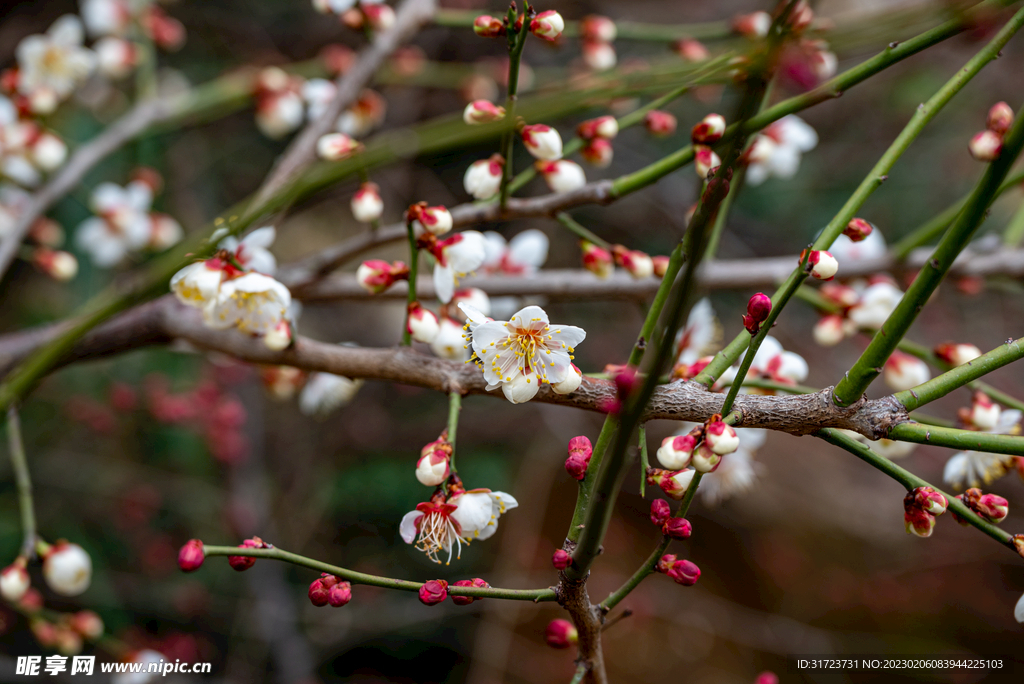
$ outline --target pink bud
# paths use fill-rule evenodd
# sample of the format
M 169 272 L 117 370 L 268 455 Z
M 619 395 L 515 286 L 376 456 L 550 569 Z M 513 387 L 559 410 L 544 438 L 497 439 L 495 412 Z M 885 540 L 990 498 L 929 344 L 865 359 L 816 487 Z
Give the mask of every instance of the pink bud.
M 490 587 L 483 579 L 476 578 L 472 580 L 459 580 L 453 583 L 453 587 Z M 464 606 L 473 603 L 477 598 L 475 597 L 452 595 L 452 602 L 456 605 Z
M 424 604 L 429 606 L 438 604 L 444 601 L 447 596 L 448 583 L 444 580 L 429 580 L 420 587 L 418 593 L 420 601 Z
M 918 487 L 906 496 L 912 500 L 912 505 L 922 509 L 935 516 L 940 515 L 946 511 L 948 503 L 944 495 L 930 487 Z M 905 507 L 908 505 L 905 498 Z
M 555 161 L 561 159 L 563 150 L 562 140 L 556 129 L 543 124 L 525 125 L 521 131 L 522 140 L 529 153 L 537 159 L 544 161 Z
M 668 136 L 674 133 L 677 127 L 677 120 L 675 116 L 667 112 L 659 110 L 652 110 L 645 115 L 644 121 L 644 125 L 648 132 L 655 136 L 662 137 Z
M 861 218 L 852 218 L 843 232 L 852 242 L 860 242 L 868 237 L 872 233 L 875 228 L 871 223 Z
M 689 62 L 699 62 L 708 59 L 710 53 L 704 45 L 695 39 L 682 39 L 674 43 L 673 48 L 677 55 Z
M 564 21 L 560 14 L 554 10 L 547 10 L 538 14 L 530 23 L 529 30 L 535 35 L 549 41 L 554 41 L 563 33 L 565 25 Z
M 557 549 L 552 556 L 552 564 L 556 570 L 563 570 L 569 567 L 572 563 L 572 557 L 569 553 L 562 549 Z
M 974 158 L 980 161 L 991 162 L 998 158 L 1002 149 L 1003 141 L 1000 135 L 990 130 L 986 130 L 978 133 L 969 141 L 969 151 Z
M 590 164 L 597 168 L 606 168 L 611 165 L 614 155 L 614 151 L 611 143 L 607 140 L 603 138 L 594 138 L 586 143 L 580 151 L 581 157 Z
M 557 619 L 550 622 L 545 631 L 545 640 L 547 644 L 553 648 L 560 649 L 564 649 L 568 648 L 578 640 L 578 631 L 571 622 L 563 619 Z
M 74 278 L 78 271 L 78 261 L 73 255 L 66 251 L 54 250 L 44 247 L 39 247 L 33 252 L 32 261 L 39 270 L 59 282 L 65 282 Z
M 600 138 L 608 140 L 615 138 L 619 130 L 617 119 L 614 116 L 606 115 L 582 122 L 577 128 L 577 133 L 579 137 L 585 140 L 592 140 L 596 138 Z
M 82 610 L 75 613 L 71 616 L 69 625 L 72 629 L 83 637 L 91 641 L 96 641 L 104 634 L 104 625 L 102 619 L 94 612 L 90 610 Z
M 959 366 L 967 363 L 977 358 L 983 354 L 977 346 L 969 344 L 965 344 L 943 343 L 936 346 L 934 352 L 939 358 L 952 366 Z
M 613 249 L 613 254 L 617 264 L 623 267 L 633 278 L 638 280 L 647 278 L 652 276 L 654 272 L 654 266 L 653 259 L 647 254 L 638 250 L 629 250 L 617 244 Z
M 660 499 L 654 499 L 651 504 L 650 518 L 652 523 L 660 527 L 666 523 L 671 518 L 671 508 L 667 501 Z
M 712 170 L 721 165 L 721 160 L 717 154 L 709 147 L 702 145 L 694 145 L 694 152 L 695 170 L 699 178 L 703 179 L 707 179 Z
M 321 137 L 317 142 L 316 148 L 318 157 L 326 161 L 338 161 L 348 157 L 361 149 L 362 145 L 346 134 L 340 133 L 330 133 Z
M 691 132 L 691 141 L 695 144 L 703 144 L 707 145 L 718 141 L 724 133 L 726 128 L 726 122 L 723 116 L 713 113 L 706 116 L 698 123 L 694 126 Z
M 907 532 L 923 538 L 927 538 L 932 534 L 936 521 L 934 515 L 916 506 L 912 506 L 905 510 L 905 527 Z
M 701 572 L 697 565 L 690 561 L 686 560 L 677 560 L 669 569 L 666 574 L 677 583 L 686 586 L 692 586 L 696 584 L 700 576 Z
M 692 526 L 685 518 L 671 518 L 663 523 L 662 530 L 664 534 L 674 539 L 681 540 L 689 538 L 692 532 Z
M 328 604 L 334 607 L 340 607 L 346 605 L 352 599 L 351 584 L 346 581 L 340 581 L 329 589 L 328 596 Z
M 695 472 L 691 469 L 672 471 L 654 468 L 649 468 L 646 475 L 648 484 L 659 486 L 666 495 L 675 500 L 681 500 L 690 484 Z
M 576 480 L 581 481 L 585 478 L 589 463 L 589 460 L 578 454 L 571 453 L 566 460 L 564 465 L 568 474 Z
M 585 241 L 581 241 L 581 248 L 584 268 L 601 278 L 607 278 L 613 271 L 613 257 L 609 251 L 592 243 Z
M 179 552 L 178 559 L 178 564 L 180 569 L 185 572 L 192 572 L 198 569 L 203 564 L 205 557 L 203 543 L 197 539 L 192 539 L 182 546 Z
M 323 578 L 318 578 L 311 583 L 308 590 L 308 598 L 314 606 L 321 607 L 327 605 L 330 599 L 330 588 L 323 582 Z
M 982 517 L 993 523 L 997 524 L 1003 521 L 1008 515 L 1008 501 L 1003 497 L 993 494 L 983 494 L 972 504 L 971 508 Z
M 235 570 L 241 572 L 250 568 L 256 563 L 256 558 L 247 556 L 228 556 L 229 565 Z M 265 544 L 258 538 L 244 540 L 243 543 L 238 545 L 239 548 L 265 548 Z
M 772 305 L 771 298 L 763 293 L 757 293 L 750 298 L 747 307 L 747 314 L 742 317 L 745 329 L 752 335 L 758 334 L 760 328 L 760 324 L 766 321 L 772 309 Z
M 670 261 L 670 257 L 661 255 L 656 256 L 652 256 L 653 270 L 655 277 L 664 277 L 667 272 Z
M 615 40 L 617 33 L 616 25 L 610 18 L 597 15 L 589 15 L 580 20 L 579 29 L 580 38 L 584 40 L 609 43 Z
M 474 31 L 478 36 L 485 37 L 498 37 L 506 34 L 506 30 L 501 19 L 486 15 L 481 15 L 474 20 L 473 27 Z
M 820 280 L 832 280 L 835 276 L 838 270 L 838 262 L 829 251 L 822 250 L 812 250 L 808 259 L 808 263 L 811 268 L 810 272 L 813 277 Z
M 680 470 L 689 465 L 693 451 L 696 446 L 696 439 L 690 435 L 678 435 L 665 438 L 661 446 L 656 453 L 659 462 L 665 467 L 671 470 Z
M 617 63 L 617 56 L 614 48 L 612 44 L 608 42 L 584 40 L 582 43 L 582 58 L 585 65 L 590 69 L 594 71 L 606 71 L 615 67 Z
M 1011 107 L 1005 102 L 999 102 L 991 107 L 988 114 L 987 123 L 987 128 L 991 131 L 1001 136 L 1005 134 L 1012 125 L 1014 118 L 1014 113 Z
M 766 36 L 771 25 L 771 17 L 767 12 L 761 11 L 737 16 L 733 18 L 732 27 L 735 32 L 745 37 L 753 39 L 762 38 Z
M 378 32 L 385 31 L 393 26 L 396 20 L 396 15 L 393 9 L 388 5 L 382 3 L 376 4 L 364 3 L 360 5 L 368 24 L 372 30 Z
M 570 439 L 568 445 L 568 454 L 571 456 L 575 454 L 580 456 L 585 460 L 589 462 L 593 450 L 591 441 L 585 436 L 580 435 Z
M 705 431 L 705 441 L 714 453 L 720 456 L 735 452 L 738 448 L 740 441 L 738 436 L 734 428 L 723 421 L 719 420 L 713 420 L 707 424 Z
M 15 562 L 0 571 L 0 597 L 12 603 L 16 603 L 22 599 L 30 587 L 30 577 L 26 569 L 26 561 L 25 557 L 19 557 Z
M 470 102 L 466 107 L 463 114 L 463 118 L 466 123 L 471 125 L 489 123 L 502 120 L 506 113 L 503 107 L 495 105 L 487 100 L 480 99 Z
M 584 170 L 577 163 L 563 159 L 555 161 L 535 161 L 535 168 L 544 179 L 551 191 L 555 193 L 568 193 L 583 188 L 586 184 L 586 176 Z
M 779 678 L 774 672 L 766 671 L 759 674 L 755 680 L 754 684 L 779 684 Z

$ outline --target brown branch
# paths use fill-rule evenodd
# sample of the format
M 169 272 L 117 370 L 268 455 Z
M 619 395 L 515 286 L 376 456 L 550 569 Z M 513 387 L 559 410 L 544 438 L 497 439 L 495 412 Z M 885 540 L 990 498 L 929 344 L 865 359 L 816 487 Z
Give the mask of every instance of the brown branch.
M 466 278 L 462 286 L 481 288 L 491 296 L 542 295 L 556 299 L 642 299 L 652 297 L 661 283 L 656 277 L 636 281 L 623 271 L 618 271 L 608 278 L 601 279 L 584 270 L 576 269 L 541 270 L 527 278 L 497 274 Z M 751 289 L 774 285 L 790 274 L 796 261 L 795 257 L 770 257 L 757 259 L 717 260 L 706 263 L 697 274 L 701 288 L 710 290 L 729 289 Z M 372 295 L 359 285 L 353 273 L 333 275 L 292 287 L 296 296 L 305 301 L 390 299 L 406 299 L 407 283 L 400 283 L 380 295 Z M 1024 276 L 1024 249 L 1012 249 L 989 253 L 964 252 L 950 270 L 954 276 L 1008 275 L 1014 277 Z M 876 259 L 862 260 L 839 265 L 842 277 L 864 276 L 891 270 L 920 268 L 930 256 L 928 248 L 913 252 L 905 263 L 900 264 L 890 255 Z M 435 296 L 432 277 L 424 276 L 417 279 L 417 291 L 420 299 L 429 299 Z M 361 239 L 368 249 L 371 233 L 342 244 L 353 246 Z
M 316 142 L 324 135 L 332 131 L 340 113 L 354 102 L 388 57 L 406 40 L 433 17 L 436 7 L 435 0 L 406 0 L 398 9 L 394 25 L 386 31 L 375 36 L 373 42 L 361 51 L 353 67 L 336 80 L 337 92 L 333 100 L 318 119 L 309 123 L 305 128 L 291 143 L 259 189 L 252 204 L 258 207 L 293 180 L 305 169 L 316 160 Z
M 60 365 L 112 355 L 146 346 L 182 340 L 204 350 L 217 351 L 251 363 L 294 366 L 305 370 L 327 372 L 348 377 L 395 382 L 446 392 L 459 391 L 465 394 L 489 394 L 504 401 L 501 390 L 487 391 L 483 375 L 475 365 L 444 360 L 406 348 L 377 349 L 339 346 L 299 337 L 294 347 L 283 352 L 270 351 L 259 339 L 234 331 L 219 331 L 204 327 L 199 310 L 186 307 L 169 295 L 114 318 L 93 330 L 61 359 Z M 733 408 L 743 413 L 737 427 L 762 427 L 801 436 L 825 427 L 849 429 L 873 438 L 884 436 L 893 425 L 908 420 L 907 412 L 891 396 L 874 400 L 862 400 L 849 407 L 837 408 L 831 401 L 831 387 L 812 394 L 785 396 L 739 395 Z M 679 381 L 658 387 L 642 420 L 659 419 L 701 421 L 721 410 L 724 395 L 709 392 L 701 384 Z M 578 390 L 569 395 L 558 395 L 545 386 L 534 400 L 599 412 L 616 398 L 613 381 L 586 377 Z M 64 323 L 0 337 L 0 370 L 6 372 L 29 353 L 64 330 Z

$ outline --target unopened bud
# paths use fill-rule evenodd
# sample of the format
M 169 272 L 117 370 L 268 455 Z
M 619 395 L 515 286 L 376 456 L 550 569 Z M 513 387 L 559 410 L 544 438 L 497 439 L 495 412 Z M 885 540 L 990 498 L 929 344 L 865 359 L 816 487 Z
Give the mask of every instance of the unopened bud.
M 581 241 L 581 248 L 584 268 L 603 279 L 609 277 L 614 270 L 612 253 L 607 250 L 592 243 L 585 241 Z
M 556 161 L 535 161 L 535 168 L 544 179 L 550 190 L 557 194 L 568 193 L 583 188 L 586 184 L 586 175 L 582 167 L 578 164 L 568 160 L 561 159 Z
M 722 456 L 713 450 L 707 441 L 703 441 L 694 451 L 691 461 L 693 468 L 697 471 L 704 473 L 712 472 L 717 468 L 721 461 Z
M 967 363 L 977 358 L 982 355 L 981 351 L 976 345 L 966 344 L 944 343 L 936 346 L 934 352 L 939 358 L 952 366 L 959 366 Z
M 425 201 L 410 207 L 407 213 L 407 220 L 416 223 L 424 230 L 435 235 L 442 235 L 452 230 L 454 224 L 452 216 L 445 206 L 441 205 L 435 206 L 427 206 Z
M 583 376 L 579 369 L 574 364 L 570 364 L 570 367 L 566 370 L 566 374 L 563 380 L 559 382 L 551 384 L 551 390 L 557 394 L 566 395 L 574 392 L 582 385 Z
M 521 131 L 522 140 L 529 153 L 537 159 L 544 161 L 555 161 L 561 159 L 563 151 L 562 140 L 557 130 L 544 124 L 525 125 Z
M 980 161 L 991 162 L 998 158 L 1001 152 L 1003 144 L 1002 136 L 990 130 L 986 130 L 978 133 L 972 137 L 969 143 L 969 151 L 974 158 Z
M 688 560 L 677 560 L 667 572 L 666 574 L 678 584 L 685 586 L 692 586 L 696 584 L 700 576 L 701 572 L 698 566 L 694 563 Z
M 829 251 L 822 250 L 812 250 L 808 258 L 808 264 L 810 267 L 810 272 L 813 277 L 820 280 L 832 280 L 835 276 L 838 270 L 838 262 Z
M 374 259 L 363 262 L 357 270 L 356 274 L 358 284 L 372 294 L 378 294 L 386 290 L 399 280 L 408 278 L 409 269 L 401 260 L 390 264 L 386 261 Z
M 448 582 L 444 580 L 429 580 L 420 587 L 418 592 L 419 600 L 425 605 L 429 606 L 438 604 L 444 601 L 447 597 Z
M 478 36 L 485 37 L 498 37 L 504 35 L 506 31 L 503 23 L 501 19 L 487 15 L 481 15 L 474 20 L 473 27 L 474 31 Z
M 670 257 L 661 255 L 652 256 L 653 270 L 655 276 L 660 278 L 664 277 L 667 272 L 670 262 Z
M 689 435 L 679 435 L 665 438 L 656 454 L 659 462 L 666 468 L 670 470 L 681 470 L 689 465 L 693 451 L 696 446 L 696 439 Z
M 290 346 L 293 341 L 293 335 L 291 323 L 287 320 L 282 319 L 275 326 L 264 335 L 263 340 L 266 347 L 273 351 L 282 351 Z
M 380 32 L 385 31 L 393 26 L 397 18 L 394 9 L 388 5 L 381 3 L 369 4 L 371 3 L 362 3 L 361 8 L 368 24 L 373 31 Z
M 663 137 L 671 135 L 677 130 L 677 120 L 675 116 L 670 113 L 659 110 L 652 110 L 645 115 L 644 120 L 644 126 L 649 133 L 658 137 Z
M 712 170 L 721 166 L 721 160 L 717 154 L 709 147 L 702 145 L 694 145 L 694 152 L 695 170 L 699 178 L 703 179 L 707 179 Z
M 318 157 L 326 161 L 337 161 L 348 157 L 360 150 L 361 144 L 356 141 L 349 136 L 343 133 L 329 133 L 319 138 L 316 147 Z
M 709 145 L 718 141 L 724 133 L 726 128 L 726 122 L 723 116 L 713 113 L 707 115 L 698 123 L 693 128 L 691 132 L 691 141 L 695 144 L 700 144 Z
M 700 42 L 694 39 L 681 39 L 673 44 L 674 51 L 683 59 L 689 62 L 698 62 L 706 60 L 711 55 L 706 47 Z
M 766 37 L 771 25 L 771 16 L 766 12 L 762 11 L 758 11 L 753 13 L 737 16 L 733 19 L 732 26 L 733 30 L 737 33 L 748 38 L 755 39 Z
M 572 563 L 572 557 L 569 553 L 562 549 L 557 549 L 552 556 L 552 564 L 555 569 L 559 570 L 563 570 L 569 567 Z
M 779 684 L 779 679 L 777 675 L 770 671 L 766 671 L 759 674 L 755 680 L 754 684 Z
M 883 373 L 883 378 L 888 386 L 895 391 L 903 391 L 908 390 L 929 380 L 930 374 L 927 365 L 921 360 L 898 351 L 895 351 L 885 363 Z
M 25 557 L 20 557 L 12 564 L 0 571 L 0 597 L 11 603 L 18 603 L 30 588 L 30 577 L 26 568 L 27 563 Z
M 948 506 L 948 502 L 944 495 L 930 487 L 918 487 L 908 494 L 908 497 L 912 499 L 912 504 L 933 515 L 940 515 L 945 512 Z M 907 503 L 905 499 L 905 507 Z
M 104 630 L 104 623 L 98 614 L 90 610 L 82 610 L 73 614 L 70 619 L 69 624 L 70 628 L 83 637 L 91 641 L 95 641 L 102 637 Z
M 591 140 L 596 138 L 600 138 L 608 140 L 615 138 L 619 130 L 617 119 L 613 116 L 607 115 L 583 121 L 577 128 L 577 133 L 579 137 L 585 140 Z
M 692 526 L 690 522 L 683 518 L 670 518 L 663 523 L 662 528 L 663 533 L 673 539 L 681 540 L 689 538 L 692 533 Z
M 314 606 L 322 607 L 328 604 L 330 597 L 330 587 L 324 583 L 323 578 L 318 578 L 311 583 L 308 590 L 308 598 Z
M 256 558 L 249 556 L 228 556 L 229 565 L 235 570 L 241 572 L 250 568 L 256 563 Z M 243 541 L 243 543 L 238 545 L 239 548 L 264 548 L 265 544 L 258 538 L 254 537 Z
M 647 278 L 652 276 L 654 271 L 654 266 L 652 258 L 647 254 L 638 250 L 630 250 L 620 245 L 616 245 L 613 249 L 613 253 L 616 263 L 625 269 L 636 280 Z
M 340 607 L 346 605 L 352 599 L 351 584 L 346 581 L 339 581 L 330 588 L 328 594 L 328 604 L 333 607 Z
M 581 436 L 572 437 L 569 441 L 567 449 L 570 456 L 576 454 L 581 456 L 588 462 L 592 455 L 593 449 L 591 441 L 585 436 Z
M 567 472 L 570 476 L 579 481 L 584 480 L 589 465 L 589 461 L 578 454 L 570 454 L 567 458 L 564 465 Z
M 1011 107 L 1005 102 L 999 102 L 991 107 L 988 114 L 987 123 L 987 129 L 1001 136 L 1005 134 L 1012 125 L 1014 118 L 1014 113 Z
M 994 430 L 998 425 L 1002 409 L 983 392 L 975 392 L 973 396 L 971 410 L 969 415 L 969 419 L 972 424 L 979 429 L 984 430 Z
M 579 26 L 579 32 L 581 39 L 585 40 L 609 43 L 615 40 L 617 33 L 616 24 L 609 18 L 604 16 L 592 15 L 587 15 L 581 20 Z
M 763 293 L 757 293 L 749 299 L 747 307 L 747 314 L 742 317 L 744 327 L 752 336 L 759 332 L 761 323 L 765 322 L 769 316 L 772 309 L 772 302 L 770 297 Z
M 40 271 L 60 282 L 65 282 L 74 278 L 78 271 L 78 261 L 73 255 L 66 251 L 54 250 L 44 247 L 40 247 L 33 252 L 33 262 Z
M 586 143 L 580 151 L 581 157 L 588 163 L 597 168 L 606 168 L 611 165 L 614 155 L 614 150 L 611 143 L 607 140 L 603 138 L 594 138 Z
M 1009 511 L 1008 502 L 1005 498 L 994 494 L 983 494 L 974 501 L 971 507 L 976 513 L 990 522 L 997 524 L 1002 522 L 1007 516 Z
M 178 559 L 178 564 L 180 569 L 185 572 L 192 572 L 198 569 L 203 564 L 205 557 L 203 543 L 197 539 L 192 539 L 182 546 L 179 552 Z
M 504 107 L 495 105 L 487 100 L 479 99 L 471 102 L 467 105 L 463 113 L 464 122 L 471 125 L 489 123 L 502 120 L 506 113 Z
M 606 71 L 615 67 L 617 63 L 617 56 L 614 48 L 612 44 L 605 42 L 584 40 L 582 43 L 582 56 L 584 64 L 593 71 Z
M 934 515 L 916 506 L 912 506 L 905 509 L 905 528 L 908 534 L 913 534 L 919 537 L 926 538 L 932 535 L 936 520 Z
M 560 649 L 564 649 L 568 648 L 578 640 L 578 631 L 572 623 L 563 619 L 557 619 L 550 622 L 545 631 L 545 640 L 547 644 L 553 648 Z
M 675 500 L 681 500 L 690 484 L 696 471 L 692 469 L 673 471 L 654 468 L 649 468 L 646 475 L 648 484 L 659 486 L 666 495 Z
M 471 580 L 461 580 L 454 582 L 452 586 L 457 587 L 465 587 L 488 588 L 491 586 L 481 578 L 475 578 Z M 476 597 L 452 595 L 452 602 L 457 605 L 463 606 L 468 605 L 475 601 L 480 599 Z
M 464 187 L 467 193 L 479 200 L 489 199 L 497 195 L 500 189 L 504 170 L 504 158 L 498 154 L 494 154 L 490 158 L 475 161 L 468 167 L 464 177 Z
M 81 594 L 90 586 L 92 568 L 91 559 L 86 551 L 79 545 L 66 542 L 60 542 L 52 546 L 45 558 L 43 565 L 43 574 L 46 582 L 54 592 L 63 596 L 75 596 Z
M 720 456 L 735 452 L 738 448 L 740 441 L 738 436 L 734 428 L 723 421 L 719 420 L 713 420 L 707 424 L 705 431 L 705 441 L 714 453 Z
M 379 192 L 379 188 L 375 183 L 364 182 L 353 196 L 350 205 L 354 218 L 360 223 L 371 223 L 379 219 L 383 212 L 383 201 Z
M 659 527 L 663 526 L 671 517 L 671 508 L 667 501 L 660 499 L 654 499 L 651 504 L 650 518 L 653 524 Z
M 549 41 L 554 41 L 563 33 L 565 26 L 564 21 L 561 15 L 555 10 L 548 10 L 539 13 L 530 23 L 529 30 L 535 35 Z
M 852 242 L 859 242 L 867 238 L 875 229 L 874 225 L 867 221 L 861 218 L 853 218 L 846 227 L 843 232 Z

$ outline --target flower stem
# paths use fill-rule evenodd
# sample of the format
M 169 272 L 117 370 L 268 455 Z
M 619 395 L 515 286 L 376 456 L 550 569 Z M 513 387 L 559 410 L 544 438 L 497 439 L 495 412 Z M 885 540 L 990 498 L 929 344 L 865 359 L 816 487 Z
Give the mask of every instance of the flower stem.
M 649 461 L 648 446 L 646 432 L 646 423 L 641 423 L 638 427 L 638 432 L 639 448 L 641 463 L 641 473 L 639 489 L 641 497 L 645 497 L 646 475 L 649 465 Z
M 12 404 L 8 409 L 7 414 L 8 436 L 11 464 L 15 475 L 22 526 L 22 543 L 20 555 L 30 559 L 35 557 L 37 534 L 36 520 L 34 511 L 33 490 L 22 437 L 19 414 L 16 406 Z
M 941 359 L 931 350 L 923 345 L 903 338 L 898 345 L 898 349 L 914 356 L 944 371 L 952 370 L 952 366 Z M 1009 407 L 1024 411 L 1024 402 L 1011 396 L 980 380 L 975 380 L 966 384 L 970 390 L 983 392 L 995 401 Z
M 1021 202 L 1016 211 L 1010 219 L 1003 233 L 1003 243 L 1006 247 L 1015 248 L 1019 246 L 1024 237 L 1024 202 Z
M 606 249 L 610 248 L 611 244 L 574 220 L 574 219 L 565 212 L 560 212 L 555 215 L 555 219 L 565 227 L 582 239 Z
M 401 344 L 404 346 L 411 346 L 412 340 L 409 319 L 412 305 L 417 302 L 417 295 L 416 286 L 418 270 L 419 256 L 419 250 L 415 233 L 412 221 L 407 221 L 407 234 L 410 253 L 410 260 L 408 282 L 407 308 Z
M 521 58 L 528 34 L 527 17 L 524 13 L 523 25 L 517 34 L 514 29 L 517 18 L 517 13 L 513 3 L 508 10 L 508 25 L 509 67 L 508 72 L 507 95 L 505 107 L 508 127 L 503 139 L 502 148 L 505 163 L 501 182 L 500 199 L 500 206 L 503 211 L 506 206 L 509 195 L 509 186 L 512 179 L 514 142 L 516 131 L 516 107 Z M 526 1 L 524 10 L 529 10 L 529 2 Z
M 960 501 L 885 458 L 877 454 L 866 445 L 838 430 L 831 428 L 825 428 L 814 433 L 814 435 L 853 454 L 898 482 L 909 491 L 924 486 L 941 491 L 948 501 L 948 508 L 955 512 L 969 523 L 1016 553 L 1013 543 L 1013 535 L 982 519 Z
M 457 391 L 453 391 L 449 393 L 449 413 L 447 426 L 448 440 L 453 450 L 450 462 L 450 469 L 455 473 L 454 459 L 455 461 L 455 454 L 456 436 L 461 408 L 461 394 Z
M 897 393 L 893 396 L 910 411 L 940 398 L 961 387 L 968 385 L 975 380 L 1024 356 L 1024 337 L 1007 343 L 971 361 L 956 367 L 914 388 Z
M 920 424 L 912 422 L 903 422 L 891 428 L 887 437 L 891 439 L 935 446 L 942 446 L 962 450 L 970 450 L 1010 455 L 1024 456 L 1024 437 L 1005 434 L 995 434 L 970 430 Z
M 363 573 L 332 565 L 277 548 L 242 548 L 230 546 L 204 546 L 204 553 L 207 557 L 214 556 L 239 556 L 280 560 L 296 565 L 331 574 L 356 584 L 362 584 L 413 592 L 417 592 L 423 583 L 390 578 Z M 496 588 L 461 587 L 449 586 L 448 593 L 454 596 L 470 596 L 476 598 L 497 598 L 513 600 L 527 600 L 537 602 L 554 601 L 556 597 L 553 589 L 520 590 Z

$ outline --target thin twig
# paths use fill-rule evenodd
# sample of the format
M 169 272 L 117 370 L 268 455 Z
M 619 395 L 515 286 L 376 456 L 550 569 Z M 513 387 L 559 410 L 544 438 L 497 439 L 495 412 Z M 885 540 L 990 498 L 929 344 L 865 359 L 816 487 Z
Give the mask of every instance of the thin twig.
M 27 462 L 21 431 L 19 414 L 16 406 L 12 405 L 7 411 L 8 425 L 8 435 L 10 455 L 13 470 L 15 474 L 22 525 L 23 538 L 20 556 L 30 559 L 35 558 L 37 531 L 34 507 L 32 484 Z

